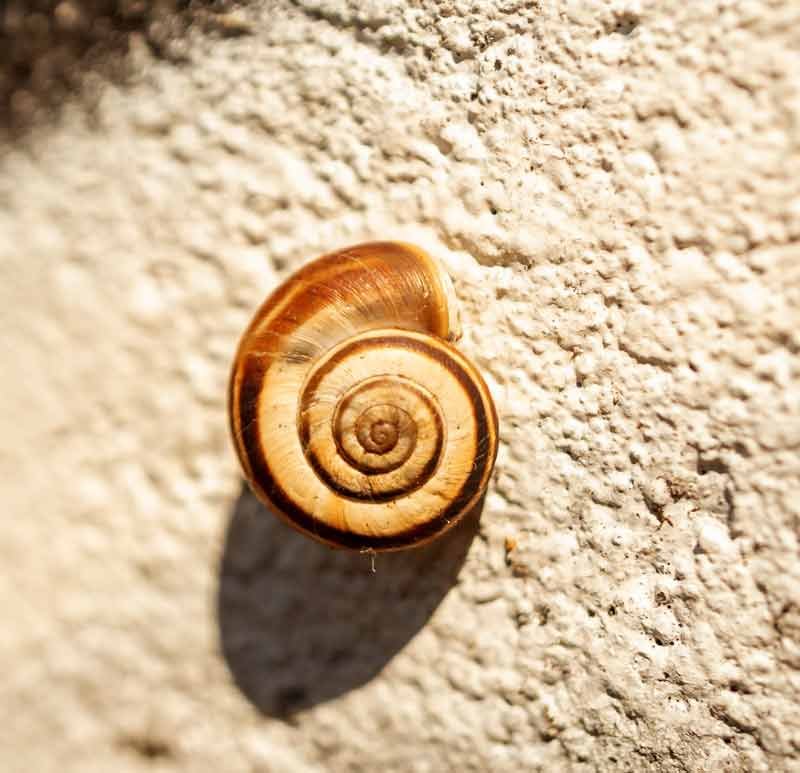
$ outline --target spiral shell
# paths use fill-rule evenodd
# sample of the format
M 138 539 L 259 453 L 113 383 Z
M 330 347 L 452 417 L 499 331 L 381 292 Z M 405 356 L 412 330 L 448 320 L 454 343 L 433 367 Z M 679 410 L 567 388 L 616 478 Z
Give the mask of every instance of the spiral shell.
M 232 434 L 243 470 L 256 495 L 278 515 L 313 538 L 335 546 L 363 550 L 392 550 L 420 544 L 445 531 L 475 504 L 485 490 L 497 451 L 497 417 L 490 394 L 477 369 L 449 342 L 459 334 L 454 294 L 450 281 L 438 263 L 419 248 L 402 243 L 380 242 L 363 244 L 323 256 L 299 270 L 268 296 L 242 337 L 232 370 L 229 399 Z

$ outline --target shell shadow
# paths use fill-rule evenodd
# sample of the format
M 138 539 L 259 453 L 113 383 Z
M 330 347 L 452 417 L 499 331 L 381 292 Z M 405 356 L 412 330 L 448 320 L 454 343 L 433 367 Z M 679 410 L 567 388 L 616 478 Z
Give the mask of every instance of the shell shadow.
M 270 513 L 245 486 L 233 508 L 227 530 L 220 570 L 217 604 L 221 649 L 233 678 L 242 693 L 264 714 L 284 717 L 336 697 L 370 681 L 401 650 L 426 623 L 456 580 L 478 527 L 481 502 L 442 538 L 418 549 L 375 555 L 375 574 L 368 555 L 330 549 L 298 533 Z

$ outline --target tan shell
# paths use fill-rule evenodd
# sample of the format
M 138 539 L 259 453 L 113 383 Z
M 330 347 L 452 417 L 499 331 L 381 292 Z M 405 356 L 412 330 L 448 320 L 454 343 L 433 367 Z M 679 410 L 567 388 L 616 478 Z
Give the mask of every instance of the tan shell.
M 241 340 L 231 376 L 229 402 L 232 433 L 242 467 L 255 494 L 278 515 L 313 538 L 335 546 L 364 550 L 392 550 L 420 544 L 445 531 L 475 504 L 486 488 L 497 452 L 497 417 L 490 394 L 477 369 L 449 342 L 459 335 L 454 294 L 449 279 L 437 262 L 419 248 L 402 243 L 380 242 L 357 245 L 319 258 L 292 275 L 261 306 Z

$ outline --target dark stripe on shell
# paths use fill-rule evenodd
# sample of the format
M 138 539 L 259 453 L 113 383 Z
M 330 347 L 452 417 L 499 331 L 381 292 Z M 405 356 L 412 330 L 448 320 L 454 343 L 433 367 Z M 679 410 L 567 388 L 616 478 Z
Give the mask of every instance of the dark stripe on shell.
M 432 414 L 436 423 L 436 432 L 437 444 L 434 452 L 412 485 L 378 492 L 355 492 L 340 485 L 309 449 L 310 431 L 307 421 L 299 420 L 299 426 L 301 445 L 307 460 L 323 483 L 343 498 L 355 501 L 382 503 L 413 493 L 427 482 L 437 469 L 441 458 L 445 432 L 439 407 L 409 379 L 403 378 L 403 388 L 414 390 L 420 398 L 430 405 Z M 357 354 L 363 347 L 360 341 L 355 341 L 336 352 L 335 356 L 326 362 L 324 374 L 316 370 L 304 390 L 304 394 L 315 392 L 323 376 L 344 359 Z M 390 386 L 394 377 L 390 374 L 368 379 L 370 386 L 384 381 Z M 401 460 L 398 464 L 386 471 L 380 471 L 380 475 L 401 467 L 405 460 Z M 372 470 L 355 467 L 365 475 L 375 474 Z M 340 448 L 341 455 L 349 459 L 348 455 Z M 334 430 L 334 439 L 339 447 L 339 441 Z M 398 337 L 397 340 L 405 342 L 410 339 Z
M 365 535 L 344 531 L 314 518 L 299 508 L 288 493 L 275 480 L 263 452 L 258 425 L 259 402 L 265 370 L 262 359 L 250 356 L 242 364 L 242 378 L 238 398 L 241 427 L 240 439 L 252 472 L 255 493 L 288 522 L 311 536 L 328 543 L 353 549 L 397 549 L 427 541 L 457 521 L 481 495 L 494 463 L 497 443 L 496 432 L 497 422 L 495 410 L 487 391 L 478 388 L 465 367 L 454 357 L 437 357 L 437 361 L 449 370 L 467 392 L 473 409 L 478 453 L 472 470 L 458 493 L 441 514 L 404 532 L 385 536 Z M 436 345 L 426 344 L 416 338 L 399 335 L 378 335 L 356 342 L 352 346 L 390 346 L 399 344 L 426 354 L 450 347 L 436 339 Z

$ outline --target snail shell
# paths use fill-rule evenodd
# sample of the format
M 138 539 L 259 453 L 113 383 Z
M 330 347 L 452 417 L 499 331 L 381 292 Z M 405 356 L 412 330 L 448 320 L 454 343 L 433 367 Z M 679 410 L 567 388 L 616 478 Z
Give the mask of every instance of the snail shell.
M 448 276 L 436 261 L 419 248 L 403 243 L 378 242 L 359 245 L 320 257 L 293 274 L 267 298 L 244 333 L 233 365 L 229 394 L 230 421 L 236 449 L 247 479 L 257 497 L 295 528 L 329 545 L 362 550 L 390 550 L 416 546 L 444 532 L 477 502 L 485 490 L 495 460 L 497 448 L 497 416 L 488 388 L 473 364 L 449 342 L 459 335 L 454 293 Z

